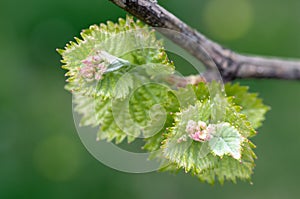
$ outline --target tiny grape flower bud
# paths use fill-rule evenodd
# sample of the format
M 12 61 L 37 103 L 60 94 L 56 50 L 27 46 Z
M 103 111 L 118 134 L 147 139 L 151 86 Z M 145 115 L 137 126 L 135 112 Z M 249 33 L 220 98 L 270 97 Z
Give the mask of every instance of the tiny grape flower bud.
M 201 127 L 199 128 L 203 130 L 207 128 L 207 127 L 206 123 L 202 121 L 198 121 L 198 126 Z
M 83 66 L 80 69 L 80 75 L 87 81 L 91 81 L 96 80 L 98 81 L 102 79 L 104 73 L 106 72 L 107 68 L 103 62 L 104 62 L 101 53 L 97 52 L 97 53 L 98 54 L 87 57 L 84 61 L 83 59 L 82 62 Z
M 210 140 L 211 136 L 211 131 L 209 131 L 206 123 L 202 121 L 194 122 L 196 121 L 190 120 L 189 120 L 187 125 L 186 127 L 186 131 L 191 139 L 195 140 L 193 141 L 204 142 Z
M 196 141 L 201 141 L 200 137 L 201 135 L 200 136 L 201 132 L 199 131 L 197 131 L 189 135 L 190 137 L 191 138 Z
M 191 120 L 189 120 L 187 125 L 186 128 L 186 132 L 190 134 L 194 133 L 197 127 L 197 123 L 195 121 Z
M 91 66 L 87 65 L 87 66 L 81 68 L 80 71 L 80 75 L 85 79 L 88 81 L 94 80 L 93 79 L 95 71 L 95 68 Z
M 199 135 L 199 139 L 202 141 L 208 141 L 211 137 L 211 136 L 207 130 L 202 130 Z

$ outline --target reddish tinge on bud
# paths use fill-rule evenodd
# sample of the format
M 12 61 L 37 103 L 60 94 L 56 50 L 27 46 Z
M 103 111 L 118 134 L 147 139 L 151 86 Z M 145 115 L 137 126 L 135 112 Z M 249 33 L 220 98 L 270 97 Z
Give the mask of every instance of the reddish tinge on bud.
M 98 53 L 95 55 L 90 56 L 83 60 L 82 61 L 83 66 L 81 67 L 79 72 L 82 78 L 83 77 L 85 80 L 90 81 L 96 80 L 98 81 L 102 79 L 104 73 L 106 72 L 107 68 L 105 65 L 104 60 L 101 55 L 101 53 Z
M 186 126 L 186 132 L 188 133 L 189 137 L 195 141 L 203 142 L 208 141 L 211 137 L 210 131 L 208 131 L 207 126 L 207 124 L 205 122 L 201 121 L 196 122 L 192 120 L 189 120 Z

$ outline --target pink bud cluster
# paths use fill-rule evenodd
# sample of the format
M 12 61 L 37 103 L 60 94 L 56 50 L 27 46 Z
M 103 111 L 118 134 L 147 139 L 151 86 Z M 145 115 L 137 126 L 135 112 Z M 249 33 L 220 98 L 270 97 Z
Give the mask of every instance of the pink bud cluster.
M 194 141 L 204 142 L 210 140 L 211 137 L 210 126 L 206 126 L 208 125 L 204 122 L 202 121 L 195 122 L 197 121 L 189 120 L 186 126 L 186 131 L 191 139 L 196 140 Z
M 87 57 L 86 59 L 82 61 L 83 66 L 80 69 L 80 74 L 85 80 L 89 81 L 98 80 L 102 79 L 103 75 L 107 69 L 107 68 L 104 63 L 104 61 L 101 55 L 101 54 L 98 53 L 98 54 Z

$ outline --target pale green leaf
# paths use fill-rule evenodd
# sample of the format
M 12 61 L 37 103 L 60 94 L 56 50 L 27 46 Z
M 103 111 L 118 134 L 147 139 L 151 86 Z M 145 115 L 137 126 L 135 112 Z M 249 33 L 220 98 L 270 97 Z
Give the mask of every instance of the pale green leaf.
M 230 155 L 234 158 L 236 159 L 240 159 L 241 157 L 241 145 L 244 139 L 242 137 L 237 130 L 228 123 L 224 123 L 214 124 L 213 124 L 208 127 L 212 137 L 208 142 L 211 149 L 213 153 L 221 157 L 226 154 Z

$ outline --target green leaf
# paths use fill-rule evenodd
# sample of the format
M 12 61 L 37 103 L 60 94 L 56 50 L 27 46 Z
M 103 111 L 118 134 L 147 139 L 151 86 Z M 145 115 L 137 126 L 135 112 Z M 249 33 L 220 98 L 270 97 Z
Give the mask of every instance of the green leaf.
M 190 171 L 194 171 L 198 173 L 202 170 L 213 165 L 215 160 L 213 155 L 207 151 L 208 146 L 204 144 L 199 142 L 195 142 L 189 139 L 185 142 L 179 142 L 180 138 L 186 135 L 185 129 L 189 120 L 209 122 L 211 112 L 209 100 L 208 102 L 207 100 L 203 103 L 198 102 L 196 106 L 191 106 L 187 109 L 178 113 L 175 119 L 175 126 L 171 128 L 169 133 L 168 133 L 167 137 L 162 146 L 164 155 L 171 162 L 176 163 L 180 167 L 184 168 L 186 172 Z
M 256 147 L 249 141 L 243 143 L 241 160 L 234 159 L 234 158 L 225 155 L 222 159 L 220 158 L 217 160 L 213 167 L 211 167 L 203 171 L 198 174 L 196 174 L 198 178 L 202 181 L 205 181 L 211 184 L 213 184 L 217 178 L 220 183 L 223 184 L 225 180 L 228 180 L 233 182 L 236 183 L 237 178 L 243 180 L 251 181 L 251 175 L 253 174 L 253 170 L 255 166 L 254 160 L 256 159 L 256 156 L 252 149 L 252 148 Z
M 170 165 L 174 164 L 178 165 L 175 168 L 183 168 L 186 172 L 190 172 L 194 175 L 196 175 L 201 179 L 213 183 L 217 176 L 222 184 L 224 177 L 235 182 L 236 177 L 243 179 L 249 179 L 252 173 L 254 166 L 254 157 L 255 155 L 251 149 L 246 147 L 248 141 L 247 137 L 251 135 L 248 131 L 253 131 L 246 119 L 242 114 L 239 114 L 229 100 L 225 110 L 224 120 L 217 124 L 210 124 L 213 111 L 212 110 L 212 100 L 203 98 L 201 103 L 199 100 L 195 105 L 180 111 L 175 118 L 175 125 L 171 127 L 167 136 L 162 145 L 164 157 L 169 160 Z M 193 140 L 187 136 L 186 128 L 189 120 L 198 121 L 202 121 L 210 125 L 207 127 L 211 129 L 212 137 L 209 141 L 203 142 L 198 142 Z M 235 166 L 237 170 L 236 171 L 230 169 L 231 165 Z M 249 153 L 254 155 L 249 159 L 247 157 Z M 243 160 L 246 164 L 240 164 Z M 174 166 L 166 168 L 169 169 L 173 168 L 175 167 Z M 235 121 L 243 121 L 238 123 Z M 246 165 L 246 169 L 243 167 Z
M 169 61 L 162 45 L 162 42 L 156 39 L 154 31 L 139 21 L 134 21 L 132 17 L 127 17 L 126 20 L 120 18 L 118 23 L 107 22 L 107 24 L 93 25 L 88 29 L 82 31 L 81 35 L 82 39 L 75 38 L 76 42 L 71 42 L 67 44 L 64 50 L 57 50 L 62 56 L 63 68 L 67 70 L 66 76 L 68 76 L 66 89 L 73 92 L 79 92 L 85 95 L 94 96 L 99 96 L 111 98 L 118 80 L 123 75 L 133 68 L 149 64 L 157 64 L 162 65 L 171 70 L 174 68 L 173 64 Z M 123 97 L 129 92 L 125 91 L 119 95 Z M 130 84 L 124 86 L 125 90 L 130 88 Z
M 241 157 L 241 145 L 244 139 L 242 137 L 237 130 L 228 123 L 220 123 L 218 124 L 213 124 L 208 127 L 211 134 L 212 134 L 212 138 L 209 141 L 209 145 L 213 153 L 221 157 L 226 154 L 230 155 L 234 158 L 236 159 L 240 159 Z
M 270 107 L 263 104 L 262 99 L 258 98 L 258 95 L 255 93 L 249 93 L 249 87 L 245 86 L 241 86 L 238 84 L 231 84 L 229 83 L 225 85 L 225 88 L 227 96 L 230 96 L 234 99 L 232 99 L 235 104 L 241 107 L 241 113 L 247 116 L 247 118 L 250 122 L 253 128 L 257 128 L 261 126 L 262 125 L 262 121 L 265 119 L 265 115 L 268 110 L 270 110 Z
M 225 93 L 223 93 L 223 94 L 228 96 L 227 100 L 228 102 L 226 106 L 225 104 L 217 109 L 218 110 L 222 112 L 223 118 L 225 115 L 225 121 L 227 121 L 240 132 L 243 137 L 255 136 L 256 132 L 253 126 L 248 118 L 246 114 L 247 113 L 242 111 L 246 109 L 247 108 L 243 108 L 240 101 L 236 101 L 235 92 L 235 91 L 239 91 L 240 86 L 235 84 L 226 84 L 225 89 Z M 205 83 L 199 83 L 198 85 L 194 86 L 193 87 L 196 96 L 199 101 L 210 98 L 210 91 L 216 87 L 215 85 L 210 85 L 210 86 Z M 215 82 L 213 82 L 213 84 L 218 84 Z M 225 110 L 225 114 L 224 116 L 224 112 Z M 233 87 L 235 88 L 230 88 Z
M 131 96 L 124 99 L 111 99 L 100 97 L 93 97 L 82 95 L 78 93 L 74 93 L 75 105 L 75 109 L 79 114 L 83 115 L 81 122 L 81 125 L 88 125 L 95 126 L 99 125 L 99 130 L 97 135 L 98 139 L 103 140 L 111 141 L 115 138 L 116 143 L 120 143 L 128 136 L 128 142 L 132 142 L 135 138 L 140 136 L 147 137 L 157 134 L 161 137 L 161 132 L 165 130 L 166 124 L 169 125 L 173 115 L 167 114 L 173 111 L 175 106 L 175 112 L 177 109 L 177 105 L 173 105 L 177 103 L 175 96 L 171 93 L 169 91 L 167 87 L 163 87 L 157 84 L 145 84 L 138 88 Z
M 166 109 L 166 120 L 164 126 L 159 132 L 152 136 L 145 139 L 145 144 L 142 148 L 152 153 L 150 158 L 154 159 L 155 158 L 160 157 L 158 158 L 163 158 L 160 150 L 162 141 L 165 139 L 165 135 L 167 131 L 168 128 L 173 125 L 174 120 L 174 116 L 179 110 L 179 102 L 176 95 L 175 96 L 174 91 L 172 92 L 169 91 L 167 94 L 168 96 L 168 100 L 164 102 L 164 106 Z
M 78 93 L 79 94 L 74 94 L 73 97 L 74 110 L 81 115 L 81 120 L 79 125 L 82 126 L 97 126 L 98 124 L 95 111 L 95 101 L 93 97 L 88 97 Z
M 114 85 L 115 89 L 112 91 L 114 91 L 111 97 L 118 99 L 123 99 L 127 97 L 125 96 L 128 96 L 133 87 L 136 82 L 134 79 L 135 77 L 130 73 L 125 73 L 119 78 L 116 85 Z M 111 84 L 110 86 L 112 86 Z
M 80 124 L 82 126 L 91 126 L 93 127 L 98 126 L 99 129 L 97 135 L 95 135 L 95 138 L 103 140 L 111 141 L 115 139 L 115 142 L 118 143 L 122 142 L 126 137 L 128 137 L 128 143 L 134 139 L 130 136 L 128 136 L 123 132 L 115 122 L 112 112 L 112 104 L 110 100 L 100 97 L 96 97 L 86 96 L 79 93 L 73 93 L 73 100 L 75 107 L 75 111 L 81 115 L 81 119 Z

